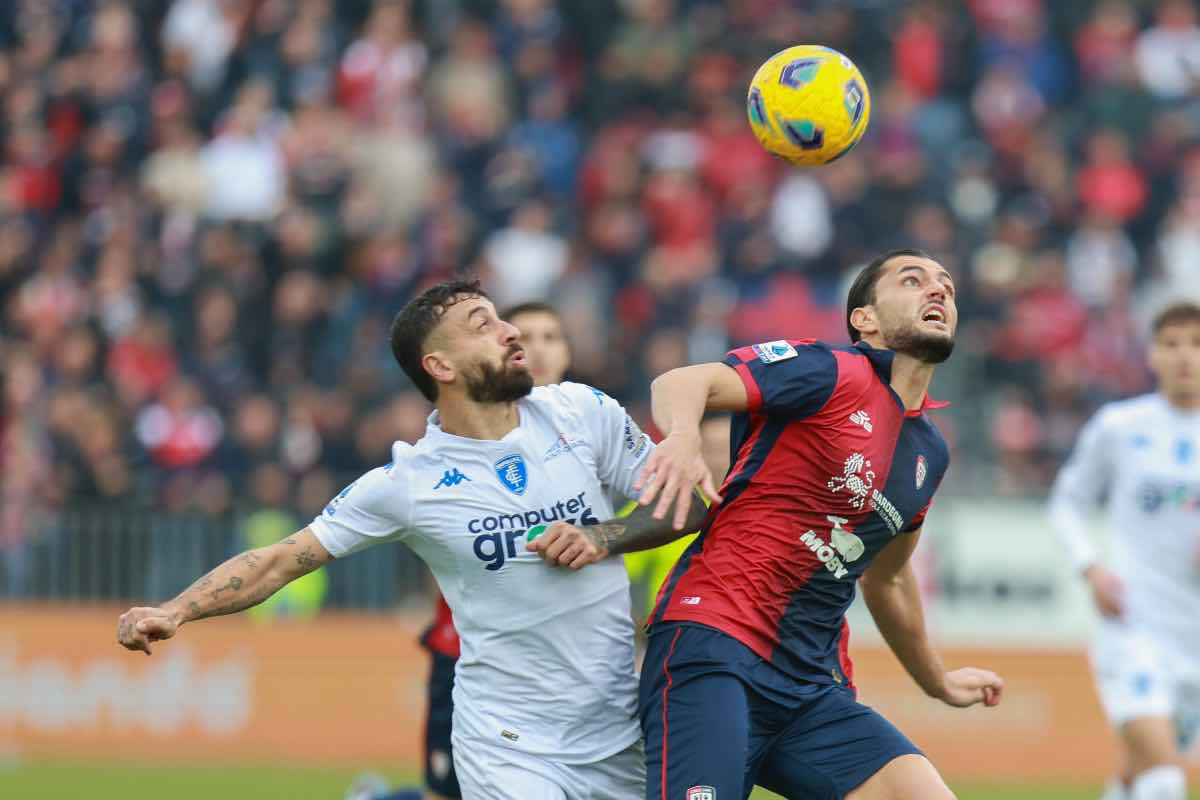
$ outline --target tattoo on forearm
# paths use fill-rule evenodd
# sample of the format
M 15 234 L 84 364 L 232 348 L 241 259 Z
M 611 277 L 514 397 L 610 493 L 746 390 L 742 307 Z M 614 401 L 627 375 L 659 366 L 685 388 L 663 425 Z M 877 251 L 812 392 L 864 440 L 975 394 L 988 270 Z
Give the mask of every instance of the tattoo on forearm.
M 303 552 L 295 556 L 297 564 L 301 567 L 307 570 L 313 570 L 320 564 L 320 560 L 312 552 L 311 547 L 307 547 Z
M 292 536 L 282 541 L 283 544 L 291 545 L 295 545 L 297 542 L 296 537 Z
M 190 601 L 188 604 L 188 609 L 189 613 L 194 620 L 201 617 L 201 608 L 198 602 L 194 601 Z
M 628 526 L 622 522 L 613 521 L 589 526 L 583 528 L 584 533 L 596 544 L 605 548 L 609 548 L 625 534 Z
M 257 554 L 253 552 L 246 552 L 241 557 L 241 559 L 247 566 L 251 570 L 256 569 L 262 558 Z
M 197 592 L 201 592 L 210 587 L 212 583 L 212 576 L 215 571 L 214 569 L 194 582 L 184 593 L 186 594 L 194 591 Z
M 194 619 L 201 619 L 235 613 L 258 604 L 276 592 L 283 585 L 283 581 L 261 582 L 247 594 L 234 597 L 222 605 L 218 605 L 202 611 L 198 607 L 191 609 L 195 615 Z
M 653 518 L 653 508 L 639 506 L 626 517 L 581 528 L 594 543 L 607 549 L 611 555 L 652 548 L 672 541 L 699 528 L 707 512 L 705 506 L 695 498 L 683 530 L 676 531 L 672 526 L 671 518 L 660 520 Z
M 243 584 L 242 579 L 238 576 L 232 576 L 226 585 L 215 589 L 210 594 L 215 601 L 221 593 L 231 589 L 235 592 L 240 589 Z

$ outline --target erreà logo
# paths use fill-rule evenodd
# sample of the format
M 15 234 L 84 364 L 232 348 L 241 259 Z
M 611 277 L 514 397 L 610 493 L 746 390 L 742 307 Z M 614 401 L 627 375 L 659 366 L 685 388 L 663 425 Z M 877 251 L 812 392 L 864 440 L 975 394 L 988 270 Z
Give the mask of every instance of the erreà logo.
M 925 457 L 922 454 L 917 456 L 915 471 L 915 487 L 919 490 L 923 487 L 927 474 L 927 465 Z
M 527 487 L 527 469 L 521 454 L 512 454 L 497 461 L 494 466 L 496 474 L 502 483 L 508 490 L 517 495 L 523 495 Z

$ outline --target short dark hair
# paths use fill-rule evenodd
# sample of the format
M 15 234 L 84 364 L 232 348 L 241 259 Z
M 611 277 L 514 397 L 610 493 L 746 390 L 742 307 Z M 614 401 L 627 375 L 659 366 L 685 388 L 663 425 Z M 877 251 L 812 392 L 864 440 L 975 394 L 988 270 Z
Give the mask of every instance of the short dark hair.
M 450 307 L 461 300 L 476 297 L 488 298 L 477 280 L 455 280 L 439 283 L 429 288 L 407 303 L 395 317 L 391 327 L 391 344 L 393 355 L 400 366 L 427 400 L 435 403 L 437 396 L 437 384 L 422 365 L 426 341 Z
M 1165 328 L 1173 325 L 1196 322 L 1200 322 L 1200 304 L 1187 300 L 1174 302 L 1161 309 L 1155 316 L 1152 323 L 1152 332 L 1156 337 Z
M 540 313 L 544 313 L 549 314 L 561 322 L 561 315 L 555 307 L 547 303 L 539 301 L 531 301 L 518 304 L 512 307 L 507 309 L 499 315 L 501 319 L 511 322 L 512 318 L 523 314 Z
M 929 254 L 917 248 L 901 248 L 891 250 L 880 255 L 867 264 L 857 275 L 848 292 L 846 310 L 846 325 L 851 343 L 861 340 L 861 334 L 851 323 L 852 312 L 857 308 L 875 303 L 876 286 L 887 263 L 895 257 L 908 256 L 933 260 Z

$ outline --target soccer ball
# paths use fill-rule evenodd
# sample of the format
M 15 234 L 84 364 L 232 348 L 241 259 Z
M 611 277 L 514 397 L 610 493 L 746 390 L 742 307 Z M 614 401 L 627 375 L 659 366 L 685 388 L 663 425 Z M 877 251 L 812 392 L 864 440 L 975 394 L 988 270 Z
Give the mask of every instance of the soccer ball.
M 748 115 L 751 127 L 759 141 L 768 151 L 797 165 L 819 165 L 835 160 L 851 150 L 866 130 L 870 114 L 870 97 L 865 79 L 851 60 L 836 50 L 819 45 L 797 45 L 776 53 L 757 70 L 750 84 L 747 102 Z

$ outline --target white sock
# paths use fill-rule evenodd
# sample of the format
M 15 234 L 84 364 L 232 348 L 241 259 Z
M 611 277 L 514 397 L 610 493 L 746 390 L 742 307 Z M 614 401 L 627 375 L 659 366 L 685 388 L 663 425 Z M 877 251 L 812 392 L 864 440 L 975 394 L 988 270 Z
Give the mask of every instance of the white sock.
M 1106 785 L 1100 800 L 1130 800 L 1130 796 L 1123 782 L 1118 778 L 1112 778 Z
M 1162 765 L 1143 771 L 1134 778 L 1129 794 L 1130 800 L 1186 800 L 1186 778 L 1182 767 L 1171 765 Z

